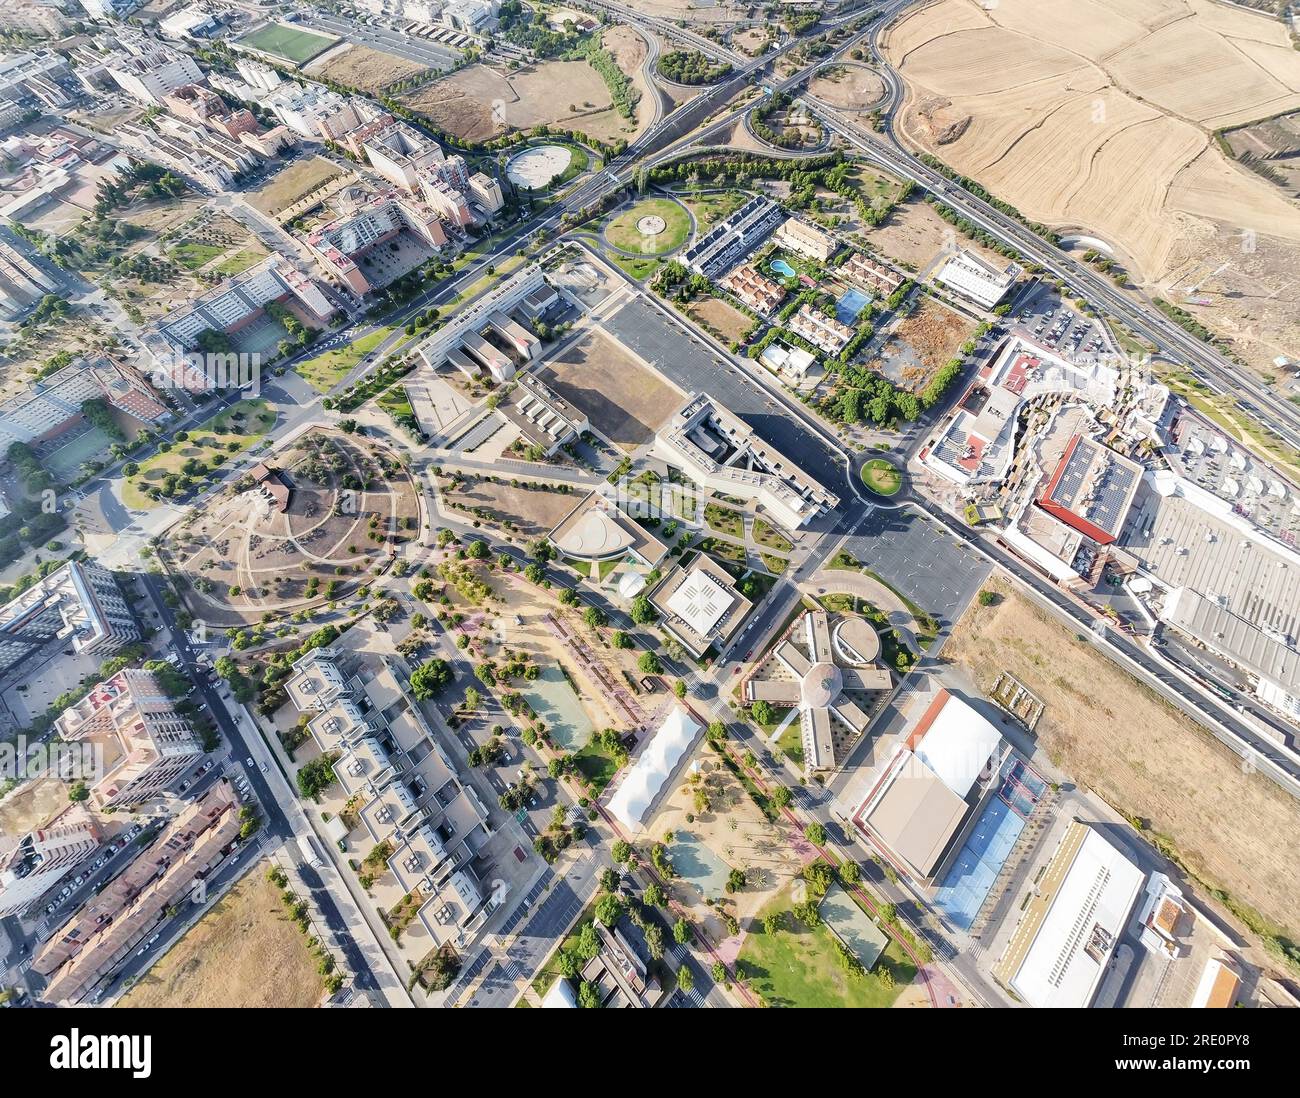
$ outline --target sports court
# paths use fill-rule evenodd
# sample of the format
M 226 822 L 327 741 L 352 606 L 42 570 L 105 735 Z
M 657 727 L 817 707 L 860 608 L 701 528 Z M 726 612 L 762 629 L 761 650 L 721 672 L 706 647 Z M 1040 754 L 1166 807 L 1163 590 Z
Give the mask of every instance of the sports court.
M 679 878 L 695 886 L 705 899 L 717 899 L 723 896 L 731 867 L 697 836 L 688 831 L 677 830 L 670 851 L 670 862 Z
M 1001 777 L 998 793 L 988 801 L 935 897 L 934 905 L 954 924 L 964 930 L 970 929 L 985 899 L 1019 839 L 1027 818 L 1033 811 L 1048 784 L 1022 760 L 1013 758 Z

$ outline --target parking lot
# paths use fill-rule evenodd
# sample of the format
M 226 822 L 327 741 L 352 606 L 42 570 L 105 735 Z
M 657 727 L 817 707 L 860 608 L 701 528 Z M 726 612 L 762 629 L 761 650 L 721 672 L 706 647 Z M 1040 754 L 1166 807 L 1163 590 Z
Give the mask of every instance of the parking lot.
M 910 510 L 876 508 L 844 547 L 869 570 L 936 618 L 942 627 L 949 627 L 963 611 L 988 576 L 991 566 L 933 523 Z
M 1050 286 L 1039 283 L 1016 301 L 1007 321 L 1040 344 L 1063 354 L 1108 354 L 1116 351 L 1102 324 L 1079 313 L 1061 299 L 1060 295 Z

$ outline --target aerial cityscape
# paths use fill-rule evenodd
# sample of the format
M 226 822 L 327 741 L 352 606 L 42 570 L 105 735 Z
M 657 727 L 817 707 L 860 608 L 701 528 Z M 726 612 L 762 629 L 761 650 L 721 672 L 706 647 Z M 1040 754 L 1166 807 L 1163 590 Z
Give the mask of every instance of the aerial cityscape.
M 7 1008 L 612 1008 L 1181 1009 L 1300 1007 L 1300 4 L 1265 0 L 0 0 L 0 1004 Z

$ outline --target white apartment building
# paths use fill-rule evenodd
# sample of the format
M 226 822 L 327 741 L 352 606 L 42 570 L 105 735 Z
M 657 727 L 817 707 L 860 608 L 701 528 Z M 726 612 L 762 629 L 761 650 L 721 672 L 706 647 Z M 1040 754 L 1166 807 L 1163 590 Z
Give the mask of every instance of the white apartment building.
M 123 49 L 104 59 L 103 64 L 108 74 L 121 89 L 141 102 L 152 105 L 161 105 L 165 96 L 186 84 L 202 82 L 203 75 L 198 65 L 189 54 L 136 35 L 122 40 Z
M 300 136 L 315 140 L 336 140 L 369 120 L 365 112 L 365 101 L 355 97 L 347 98 L 320 85 L 301 86 L 291 82 L 285 82 L 266 98 L 265 103 L 285 126 Z
M 255 59 L 246 57 L 239 57 L 235 63 L 236 70 L 246 84 L 253 88 L 263 91 L 274 91 L 281 85 L 282 79 L 278 71 L 273 67 Z
M 479 204 L 489 214 L 494 213 L 501 209 L 504 204 L 502 189 L 498 181 L 482 172 L 478 172 L 469 177 L 468 184 L 468 190 L 471 198 Z
M 367 157 L 376 171 L 391 183 L 414 193 L 419 190 L 419 178 L 423 169 L 440 166 L 445 159 L 443 151 L 436 141 L 409 124 L 395 121 L 369 138 L 364 145 Z

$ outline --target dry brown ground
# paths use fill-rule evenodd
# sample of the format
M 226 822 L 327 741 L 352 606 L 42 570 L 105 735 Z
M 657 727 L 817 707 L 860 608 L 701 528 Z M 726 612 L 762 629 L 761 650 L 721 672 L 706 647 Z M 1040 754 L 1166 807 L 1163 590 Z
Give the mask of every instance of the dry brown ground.
M 1168 837 L 1189 868 L 1201 878 L 1253 907 L 1281 927 L 1296 927 L 1300 892 L 1300 860 L 1294 856 L 1295 837 L 1300 827 L 1300 804 L 1265 776 L 1243 773 L 1239 760 L 1192 720 L 1158 698 L 1088 642 L 1079 639 L 1005 584 L 993 583 L 1004 599 L 994 607 L 973 606 L 959 622 L 943 654 L 965 668 L 981 690 L 988 691 L 1001 671 L 1008 671 L 1046 702 L 1045 712 L 1036 729 L 1040 744 L 1066 776 L 1094 792 L 1129 818 L 1149 820 L 1151 831 Z
M 306 938 L 288 916 L 277 889 L 265 877 L 266 862 L 256 866 L 136 984 L 118 1005 L 125 1007 L 250 1008 L 301 1008 L 319 1005 L 324 985 L 306 945 Z
M 554 125 L 578 130 L 593 138 L 606 139 L 625 134 L 625 120 L 611 107 L 612 100 L 602 78 L 584 61 L 554 61 L 509 72 L 478 63 L 400 98 L 407 106 L 429 118 L 439 128 L 465 140 L 482 141 L 506 132 L 526 130 L 539 125 Z
M 544 380 L 588 417 L 594 429 L 628 452 L 647 442 L 680 404 L 682 397 L 677 390 L 644 365 L 615 340 L 594 330 L 547 363 L 541 375 Z
M 911 93 L 901 121 L 904 134 L 1032 217 L 1064 229 L 1082 228 L 1114 244 L 1136 281 L 1168 298 L 1181 299 L 1178 276 L 1199 261 L 1207 272 L 1227 257 L 1239 273 L 1248 266 L 1264 270 L 1242 276 L 1256 287 L 1284 282 L 1295 275 L 1293 254 L 1300 251 L 1300 209 L 1267 181 L 1221 155 L 1212 131 L 1300 106 L 1300 54 L 1292 48 L 1284 25 L 1205 0 L 1006 0 L 992 7 L 973 0 L 942 0 L 905 16 L 886 34 L 885 54 L 899 69 Z M 1239 341 L 1242 353 L 1261 368 L 1295 336 L 1294 309 L 1257 312 L 1226 296 L 1198 313 L 1204 323 Z M 1239 259 L 1243 227 L 1257 235 L 1259 248 Z
M 926 377 L 952 359 L 974 330 L 975 324 L 932 298 L 925 298 L 922 305 L 916 312 L 900 321 L 890 333 L 890 338 L 902 339 L 916 352 L 926 366 L 924 372 L 912 368 L 904 371 L 904 379 L 914 392 L 924 385 Z M 915 377 L 908 376 L 909 372 L 916 373 Z
M 831 106 L 852 109 L 862 109 L 870 107 L 881 99 L 885 93 L 884 81 L 876 73 L 867 68 L 857 65 L 839 65 L 818 74 L 810 81 L 808 91 L 811 96 Z
M 320 75 L 342 84 L 375 94 L 380 93 L 396 82 L 426 71 L 426 66 L 362 45 L 354 44 L 343 50 L 334 50 L 313 62 L 305 71 L 313 75 Z
M 739 341 L 751 325 L 750 319 L 744 314 L 725 301 L 714 297 L 709 297 L 693 303 L 688 307 L 687 311 L 691 317 L 700 321 L 708 328 L 720 334 L 724 342 Z
M 312 157 L 297 162 L 276 174 L 268 184 L 246 196 L 250 204 L 263 213 L 273 214 L 293 204 L 341 173 L 341 169 L 321 157 Z
M 957 232 L 926 202 L 913 200 L 896 207 L 882 227 L 867 229 L 864 234 L 871 245 L 885 256 L 891 258 L 915 272 L 920 272 L 955 240 L 958 246 L 993 259 L 993 254 L 977 245 L 962 233 Z
M 565 493 L 549 487 L 536 488 L 514 487 L 508 480 L 494 483 L 483 477 L 468 475 L 464 485 L 448 497 L 456 503 L 470 508 L 481 507 L 489 509 L 501 520 L 510 520 L 520 535 L 533 536 L 547 533 L 566 515 L 572 510 L 581 497 L 579 493 Z

